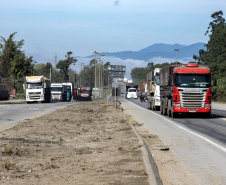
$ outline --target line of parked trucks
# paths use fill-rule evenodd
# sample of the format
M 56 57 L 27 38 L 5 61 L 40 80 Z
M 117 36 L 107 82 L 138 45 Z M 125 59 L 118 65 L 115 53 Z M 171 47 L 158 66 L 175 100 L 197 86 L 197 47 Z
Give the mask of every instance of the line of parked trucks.
M 166 115 L 170 117 L 177 117 L 179 113 L 201 113 L 206 117 L 210 117 L 211 111 L 211 76 L 209 67 L 200 66 L 196 63 L 189 63 L 185 65 L 173 65 L 162 68 L 157 68 L 149 73 L 147 75 L 147 81 L 144 90 L 147 95 L 147 108 L 151 110 L 160 110 L 161 114 Z M 213 86 L 217 85 L 216 84 L 215 79 L 213 82 Z
M 78 100 L 82 99 L 82 100 L 86 99 L 91 100 L 91 92 L 90 88 L 86 87 L 78 88 L 74 88 L 72 83 L 50 83 L 49 79 L 43 76 L 26 76 L 26 81 L 24 85 L 24 89 L 26 89 L 26 100 L 28 104 L 31 103 L 40 102 L 45 103 L 53 101 L 70 101 L 73 99 L 78 99 Z

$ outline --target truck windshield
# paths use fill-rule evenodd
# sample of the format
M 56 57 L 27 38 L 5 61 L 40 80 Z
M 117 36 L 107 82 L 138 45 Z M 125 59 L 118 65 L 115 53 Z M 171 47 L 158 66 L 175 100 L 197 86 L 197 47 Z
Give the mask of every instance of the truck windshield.
M 136 89 L 129 89 L 128 92 L 136 92 Z
M 156 85 L 159 85 L 160 83 L 160 78 L 159 73 L 156 73 L 155 80 Z
M 175 82 L 174 80 L 176 86 L 187 87 L 210 87 L 211 83 L 211 79 L 209 74 L 176 74 L 175 78 Z
M 89 90 L 81 90 L 81 93 L 89 94 Z
M 39 83 L 27 83 L 27 89 L 38 89 L 42 88 L 42 82 L 37 82 Z
M 51 91 L 62 91 L 62 87 L 51 87 Z

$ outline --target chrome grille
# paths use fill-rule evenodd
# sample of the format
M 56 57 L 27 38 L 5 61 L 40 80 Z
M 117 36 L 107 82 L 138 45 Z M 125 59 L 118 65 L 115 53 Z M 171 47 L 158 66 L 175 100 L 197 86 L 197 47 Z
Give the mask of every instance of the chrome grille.
M 195 92 L 189 91 L 190 92 L 182 91 L 180 90 L 181 107 L 183 107 L 187 109 L 198 109 L 204 107 L 205 98 L 206 94 L 207 93 L 202 91 L 198 92 L 197 93 L 197 89 L 195 90 L 193 91 Z

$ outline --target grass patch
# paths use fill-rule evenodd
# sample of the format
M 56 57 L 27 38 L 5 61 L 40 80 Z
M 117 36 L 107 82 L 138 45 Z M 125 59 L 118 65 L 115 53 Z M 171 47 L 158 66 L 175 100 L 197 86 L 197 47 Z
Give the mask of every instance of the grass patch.
M 127 120 L 123 119 L 122 120 L 121 118 L 120 123 L 126 123 Z

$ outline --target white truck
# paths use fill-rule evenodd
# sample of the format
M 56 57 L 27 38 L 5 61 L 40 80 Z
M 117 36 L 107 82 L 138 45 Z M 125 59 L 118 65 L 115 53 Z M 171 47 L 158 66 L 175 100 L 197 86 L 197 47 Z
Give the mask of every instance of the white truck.
M 147 108 L 151 110 L 160 110 L 160 77 L 160 68 L 156 68 L 156 69 L 147 74 Z
M 62 101 L 63 95 L 63 84 L 61 83 L 51 83 L 51 101 Z
M 127 100 L 128 99 L 132 98 L 137 99 L 137 89 L 135 88 L 128 88 L 128 89 L 126 96 Z
M 31 103 L 40 102 L 44 103 L 45 102 L 50 102 L 51 91 L 50 88 L 50 80 L 47 78 L 43 76 L 26 76 L 26 81 L 25 85 L 26 93 L 26 99 L 27 103 Z

